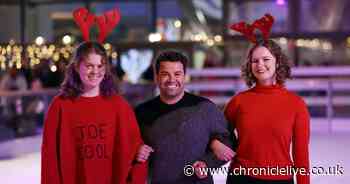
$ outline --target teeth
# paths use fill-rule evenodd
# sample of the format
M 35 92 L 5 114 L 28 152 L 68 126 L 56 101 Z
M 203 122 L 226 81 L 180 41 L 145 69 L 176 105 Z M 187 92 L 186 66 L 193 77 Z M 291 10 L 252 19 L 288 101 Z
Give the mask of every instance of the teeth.
M 90 78 L 96 78 L 96 79 L 101 77 L 99 76 L 87 76 Z
M 176 88 L 176 85 L 169 85 L 166 87 L 171 88 Z

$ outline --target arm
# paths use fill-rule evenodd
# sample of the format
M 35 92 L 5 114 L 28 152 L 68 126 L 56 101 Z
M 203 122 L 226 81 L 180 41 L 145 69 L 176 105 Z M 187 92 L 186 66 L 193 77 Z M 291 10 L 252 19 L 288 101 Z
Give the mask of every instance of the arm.
M 218 140 L 216 139 L 215 139 L 211 141 L 210 148 L 217 158 L 220 160 L 228 162 L 229 161 L 233 158 L 235 154 L 233 150 L 228 146 L 227 146 Z
M 123 163 L 127 162 L 127 167 L 131 168 L 127 173 L 127 183 L 134 184 L 142 184 L 146 182 L 147 174 L 147 162 L 135 162 L 135 158 L 140 147 L 143 143 L 135 115 L 131 107 L 123 100 L 124 105 L 120 105 L 121 109 L 121 117 L 123 117 L 121 122 L 123 126 L 121 131 L 124 132 L 122 136 L 123 136 L 124 140 L 121 146 L 126 147 L 130 150 L 126 150 L 123 155 L 126 160 L 122 160 Z M 123 167 L 120 169 L 125 170 Z
M 228 128 L 230 132 L 231 136 L 231 137 L 233 140 L 232 145 L 234 150 L 236 151 L 238 146 L 238 142 L 239 142 L 238 138 L 235 134 L 236 124 L 235 125 L 239 112 L 239 106 L 238 97 L 236 96 L 234 96 L 226 105 L 224 108 L 224 115 L 226 119 L 228 122 Z
M 235 124 L 238 114 L 239 108 L 238 97 L 234 96 L 224 108 L 224 112 L 225 116 L 228 121 L 227 128 L 228 129 L 230 134 L 229 139 L 230 137 L 230 141 L 229 143 L 225 143 L 225 139 L 222 138 L 217 136 L 215 138 L 211 143 L 211 148 L 217 157 L 222 160 L 226 160 L 227 161 L 231 156 L 231 160 L 234 155 L 233 150 L 231 153 L 231 149 L 232 147 L 234 151 L 236 151 L 238 144 L 238 140 L 235 134 Z M 226 146 L 230 144 L 230 147 Z
M 303 101 L 302 104 L 298 107 L 298 111 L 296 115 L 295 123 L 293 129 L 293 136 L 292 151 L 295 167 L 305 169 L 308 174 L 309 170 L 309 147 L 308 149 L 309 143 L 310 127 L 309 118 L 309 114 L 305 103 Z M 310 176 L 306 175 L 301 175 L 298 173 L 296 177 L 297 179 L 297 183 L 300 184 L 309 184 L 310 182 Z
M 215 156 L 221 160 L 228 161 L 232 160 L 233 156 L 234 158 L 235 152 L 232 150 L 236 150 L 237 144 L 237 139 L 235 133 L 234 135 L 234 131 L 233 124 L 227 122 L 227 130 L 229 131 L 229 135 L 228 137 L 224 137 L 221 135 L 220 134 L 216 135 L 213 136 L 212 139 L 210 146 L 211 150 L 214 152 Z
M 44 125 L 42 145 L 41 154 L 41 184 L 57 184 L 61 183 L 59 173 L 59 159 L 58 161 L 59 156 L 58 154 L 59 152 L 58 147 L 59 149 L 58 141 L 59 135 L 58 135 L 60 120 L 60 116 L 61 110 L 58 101 L 58 97 L 55 97 L 49 108 L 45 118 Z
M 227 146 L 229 150 L 228 150 L 224 147 L 229 153 L 230 154 L 232 154 L 231 146 L 233 143 L 233 138 L 228 129 L 228 124 L 222 112 L 217 108 L 215 104 L 209 104 L 207 113 L 207 117 L 210 129 L 210 137 L 213 144 L 208 146 L 207 154 L 201 159 L 201 160 L 205 162 L 208 167 L 219 167 L 227 162 L 219 160 L 215 155 L 214 152 L 218 150 L 213 150 L 209 149 L 212 145 L 214 149 L 215 147 L 215 142 L 218 141 L 223 142 L 225 147 L 226 146 Z M 224 146 L 223 145 L 220 144 L 220 146 Z
M 146 162 L 148 159 L 151 153 L 154 152 L 153 148 L 148 145 L 144 144 L 142 145 L 141 145 L 136 156 L 135 160 L 139 162 Z M 143 134 L 144 126 L 143 121 L 145 118 L 143 117 L 144 111 L 143 111 L 141 106 L 137 106 L 134 110 L 136 116 L 137 122 L 141 132 L 141 137 Z

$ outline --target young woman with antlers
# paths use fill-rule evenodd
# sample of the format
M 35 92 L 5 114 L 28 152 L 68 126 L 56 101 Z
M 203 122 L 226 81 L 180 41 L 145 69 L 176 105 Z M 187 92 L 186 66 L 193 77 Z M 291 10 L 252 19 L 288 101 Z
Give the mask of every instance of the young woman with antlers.
M 75 55 L 67 70 L 66 75 L 59 94 L 52 101 L 45 119 L 42 148 L 42 165 L 41 184 L 124 184 L 128 183 L 141 184 L 146 183 L 147 172 L 146 163 L 140 163 L 134 162 L 138 148 L 143 144 L 133 110 L 121 96 L 117 95 L 116 86 L 110 68 L 106 51 L 102 44 L 108 33 L 112 31 L 119 21 L 120 17 L 118 10 L 113 10 L 97 17 L 89 13 L 85 8 L 80 8 L 73 13 L 76 22 L 82 30 L 85 42 L 81 43 L 75 51 Z M 97 22 L 100 32 L 97 42 L 89 41 L 89 28 Z
M 249 89 L 234 96 L 228 103 L 225 108 L 225 115 L 238 135 L 238 145 L 235 158 L 231 161 L 230 170 L 227 179 L 227 183 L 242 184 L 293 184 L 293 175 L 296 174 L 296 179 L 298 184 L 310 184 L 310 179 L 308 174 L 309 170 L 309 153 L 308 149 L 309 141 L 309 114 L 306 106 L 303 100 L 298 96 L 287 90 L 284 85 L 287 78 L 291 77 L 291 70 L 286 56 L 277 43 L 269 38 L 270 32 L 274 19 L 271 15 L 267 14 L 250 25 L 244 22 L 232 25 L 231 29 L 243 33 L 253 45 L 248 51 L 246 61 L 242 66 L 242 75 Z M 256 29 L 261 31 L 263 39 L 259 41 L 254 33 Z M 292 159 L 290 155 L 290 148 L 292 148 Z

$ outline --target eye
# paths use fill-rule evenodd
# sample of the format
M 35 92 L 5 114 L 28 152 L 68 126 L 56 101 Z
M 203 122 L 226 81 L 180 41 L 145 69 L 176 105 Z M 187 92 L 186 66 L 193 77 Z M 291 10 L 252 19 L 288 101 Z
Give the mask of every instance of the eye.
M 252 60 L 251 63 L 258 63 L 258 60 Z
M 94 67 L 91 65 L 86 65 L 84 66 L 88 69 L 92 69 Z
M 164 77 L 168 75 L 167 73 L 160 72 L 162 73 L 158 74 L 162 77 Z

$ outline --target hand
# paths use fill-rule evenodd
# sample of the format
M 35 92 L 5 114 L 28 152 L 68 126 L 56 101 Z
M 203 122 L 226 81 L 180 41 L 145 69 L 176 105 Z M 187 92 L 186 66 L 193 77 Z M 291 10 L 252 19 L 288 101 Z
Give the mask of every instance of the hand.
M 204 173 L 203 170 L 204 169 L 200 170 L 200 168 L 206 168 L 207 166 L 205 162 L 201 161 L 197 161 L 192 165 L 194 168 L 196 176 L 200 179 L 203 179 L 207 177 L 208 176 L 207 173 Z
M 149 159 L 148 158 L 152 152 L 154 152 L 153 148 L 149 146 L 144 144 L 145 145 L 140 146 L 140 147 L 137 154 L 136 159 L 139 162 L 145 162 Z
M 212 150 L 215 156 L 220 160 L 226 161 L 230 161 L 234 156 L 235 154 L 233 150 L 224 144 L 219 141 L 215 139 L 211 142 L 210 148 L 212 149 Z

